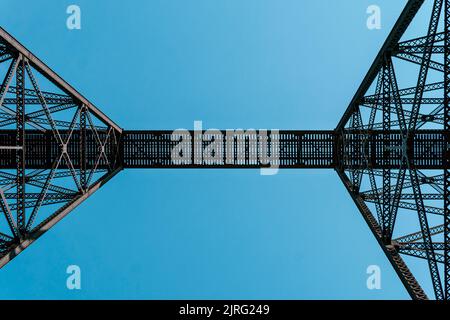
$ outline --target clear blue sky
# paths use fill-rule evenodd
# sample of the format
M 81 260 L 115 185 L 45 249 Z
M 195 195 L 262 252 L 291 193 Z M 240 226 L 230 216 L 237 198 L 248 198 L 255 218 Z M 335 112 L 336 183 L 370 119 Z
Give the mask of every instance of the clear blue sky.
M 122 172 L 0 272 L 0 298 L 113 299 L 126 298 L 149 299 L 228 299 L 404 299 L 408 296 L 336 174 L 332 170 L 284 171 L 275 176 L 260 176 L 258 171 L 135 170 Z M 371 31 L 366 28 L 366 8 L 374 2 L 362 0 L 165 0 L 25 1 L 3 0 L 0 24 L 121 126 L 128 129 L 161 129 L 192 128 L 194 120 L 202 120 L 205 128 L 334 129 L 406 1 L 376 0 L 382 11 L 382 30 Z M 369 291 L 366 287 L 366 267 L 374 263 L 382 268 L 382 291 Z M 82 273 L 82 291 L 66 290 L 66 267 L 72 264 L 80 265 Z M 71 31 L 66 28 L 66 7 L 71 4 L 80 5 L 82 12 L 82 29 Z

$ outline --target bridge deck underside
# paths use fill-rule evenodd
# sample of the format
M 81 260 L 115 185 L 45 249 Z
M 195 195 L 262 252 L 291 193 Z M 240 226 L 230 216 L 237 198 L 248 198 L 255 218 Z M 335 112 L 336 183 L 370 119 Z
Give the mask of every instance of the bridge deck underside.
M 405 147 L 417 168 L 438 169 L 443 168 L 444 133 L 439 130 L 422 130 L 414 134 L 412 139 L 403 142 L 399 131 L 389 131 L 389 158 L 386 162 L 383 131 L 349 131 L 344 134 L 339 134 L 333 131 L 309 131 L 247 132 L 243 133 L 222 131 L 213 132 L 175 131 L 123 131 L 118 149 L 112 142 L 105 146 L 105 153 L 112 159 L 117 151 L 123 168 L 250 168 L 277 167 L 282 169 L 297 168 L 355 168 L 368 166 L 376 169 L 400 167 L 403 151 Z M 42 169 L 51 168 L 53 161 L 59 154 L 60 147 L 50 132 L 41 132 L 37 130 L 27 130 L 25 138 L 26 169 Z M 79 168 L 81 161 L 81 150 L 85 150 L 86 167 L 97 165 L 99 145 L 91 132 L 86 133 L 86 147 L 82 149 L 79 130 L 72 133 L 67 150 L 75 168 Z M 0 130 L 0 169 L 16 169 L 16 149 L 15 151 L 16 132 L 11 130 Z M 99 168 L 106 167 L 106 162 L 99 162 Z M 68 133 L 61 130 L 60 134 L 64 137 Z M 100 137 L 107 132 L 99 132 Z M 60 168 L 65 168 L 63 163 Z
M 122 138 L 122 159 L 124 168 L 259 168 L 267 166 L 265 155 L 269 154 L 270 166 L 276 166 L 282 169 L 297 168 L 337 168 L 372 167 L 376 169 L 389 168 L 397 168 L 401 165 L 403 148 L 407 148 L 410 156 L 417 168 L 439 169 L 443 167 L 442 155 L 444 136 L 443 132 L 438 130 L 425 130 L 418 132 L 408 141 L 403 142 L 400 132 L 394 130 L 389 132 L 389 144 L 392 148 L 386 161 L 384 146 L 385 135 L 383 131 L 358 131 L 341 134 L 331 131 L 288 131 L 270 132 L 266 135 L 257 132 L 255 134 L 220 131 L 215 137 L 207 133 L 198 133 L 191 131 L 176 133 L 169 131 L 124 131 Z M 174 161 L 174 154 L 180 150 L 184 150 L 184 161 Z M 217 153 L 214 161 L 209 158 L 211 147 L 214 142 Z M 267 150 L 264 142 L 266 137 L 268 146 Z M 203 158 L 199 155 L 203 152 Z
M 26 169 L 51 169 L 56 158 L 59 157 L 61 148 L 57 142 L 54 135 L 51 131 L 42 132 L 37 130 L 27 130 L 25 136 L 25 165 Z M 86 131 L 86 137 L 85 148 L 81 142 L 81 130 L 74 130 L 67 145 L 67 151 L 75 169 L 80 169 L 83 151 L 85 155 L 85 162 L 88 167 L 94 167 L 99 160 L 98 168 L 107 168 L 107 164 L 103 159 L 99 159 L 98 155 L 100 147 L 93 131 Z M 0 130 L 0 169 L 16 169 L 16 154 L 17 150 L 14 149 L 16 141 L 16 132 L 9 130 Z M 105 145 L 105 152 L 108 158 L 112 158 L 117 149 L 112 139 Z M 60 134 L 63 140 L 68 138 L 68 131 L 60 130 Z M 99 132 L 99 138 L 104 140 L 108 132 Z M 62 162 L 58 169 L 67 169 L 67 164 Z

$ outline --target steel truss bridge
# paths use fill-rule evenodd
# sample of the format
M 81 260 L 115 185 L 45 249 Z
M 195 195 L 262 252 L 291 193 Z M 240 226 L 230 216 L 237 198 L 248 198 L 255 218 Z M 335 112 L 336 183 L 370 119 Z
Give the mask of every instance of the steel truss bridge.
M 438 300 L 450 300 L 450 0 L 409 0 L 406 6 L 336 128 L 329 131 L 280 131 L 269 133 L 267 141 L 278 141 L 279 149 L 273 163 L 282 169 L 328 168 L 336 171 L 412 299 L 427 299 L 431 293 Z M 175 140 L 172 131 L 128 131 L 121 128 L 4 30 L 0 28 L 0 71 L 3 75 L 0 91 L 0 267 L 4 266 L 120 171 L 129 168 L 263 168 L 268 166 L 256 156 L 263 146 L 253 132 L 236 132 L 231 137 L 224 134 L 195 140 L 196 132 L 184 132 Z M 214 161 L 198 161 L 198 147 L 207 148 L 212 142 L 232 145 L 231 149 L 216 152 Z M 172 150 L 181 143 L 187 143 L 183 156 L 189 161 L 174 161 Z M 428 29 L 412 27 L 417 22 L 427 24 Z M 272 155 L 275 151 L 268 147 L 266 151 Z M 425 281 L 429 292 L 422 288 Z

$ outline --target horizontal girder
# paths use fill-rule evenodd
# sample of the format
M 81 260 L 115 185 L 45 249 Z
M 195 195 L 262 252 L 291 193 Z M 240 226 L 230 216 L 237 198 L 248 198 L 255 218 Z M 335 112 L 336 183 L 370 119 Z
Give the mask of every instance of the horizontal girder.
M 388 132 L 389 155 L 386 159 L 384 140 L 385 131 L 345 131 L 345 133 L 333 131 L 287 131 L 271 132 L 267 134 L 268 144 L 273 146 L 278 143 L 278 155 L 271 154 L 271 166 L 282 168 L 347 168 L 370 167 L 375 169 L 390 168 L 397 168 L 402 162 L 404 156 L 409 157 L 414 163 L 416 168 L 438 169 L 443 167 L 444 133 L 439 130 L 423 130 L 416 132 L 404 142 L 399 131 L 392 130 Z M 218 131 L 215 139 L 207 132 L 199 133 L 191 131 L 124 131 L 122 135 L 121 156 L 124 168 L 259 168 L 268 165 L 261 162 L 262 142 L 266 135 L 256 131 L 249 132 L 225 131 Z M 215 157 L 214 161 L 202 159 L 197 155 L 203 151 L 203 155 L 214 142 L 219 156 Z M 173 151 L 180 149 L 185 150 L 184 161 L 174 161 Z
M 406 156 L 413 160 L 416 168 L 423 169 L 438 169 L 443 167 L 444 133 L 439 130 L 420 130 L 404 141 L 400 133 L 394 130 L 388 132 L 388 147 L 385 146 L 384 131 L 353 131 L 342 133 L 331 131 L 271 131 L 262 133 L 262 131 L 219 131 L 212 133 L 207 131 L 198 133 L 193 131 L 123 131 L 118 147 L 111 138 L 104 147 L 105 154 L 111 159 L 117 156 L 120 160 L 123 168 L 258 168 L 274 166 L 281 168 L 359 168 L 370 167 L 374 169 L 397 168 Z M 41 132 L 37 130 L 27 130 L 25 136 L 27 143 L 25 147 L 25 164 L 27 169 L 50 169 L 61 148 L 51 132 Z M 15 130 L 0 130 L 0 169 L 16 168 Z M 85 154 L 87 167 L 96 165 L 101 146 L 92 131 L 86 131 Z M 80 168 L 81 130 L 74 130 L 66 147 L 75 169 Z M 108 164 L 103 158 L 98 164 L 98 168 L 106 168 Z M 107 131 L 97 131 L 102 142 L 107 135 Z M 69 133 L 61 129 L 60 134 L 63 138 Z M 390 151 L 387 159 L 385 153 L 386 147 Z M 60 169 L 65 168 L 65 164 L 61 164 Z
M 116 156 L 117 146 L 113 139 L 107 139 L 108 135 L 108 131 L 98 131 L 98 136 L 102 142 L 107 141 L 104 147 L 104 151 L 107 157 L 99 159 L 100 150 L 103 146 L 98 141 L 95 132 L 86 129 L 86 143 L 81 145 L 81 130 L 73 130 L 66 146 L 67 153 L 75 169 L 80 168 L 81 154 L 84 150 L 86 164 L 89 168 L 96 165 L 98 160 L 98 168 L 107 168 L 108 164 L 107 160 L 112 159 Z M 25 147 L 25 165 L 27 169 L 51 169 L 54 162 L 61 153 L 62 147 L 51 131 L 26 130 L 25 137 L 26 144 Z M 15 144 L 15 131 L 11 130 L 0 130 L 0 169 L 12 169 L 16 167 L 16 156 L 17 147 Z M 60 130 L 59 133 L 64 142 L 69 136 L 69 130 Z M 67 168 L 67 163 L 60 163 L 59 169 Z

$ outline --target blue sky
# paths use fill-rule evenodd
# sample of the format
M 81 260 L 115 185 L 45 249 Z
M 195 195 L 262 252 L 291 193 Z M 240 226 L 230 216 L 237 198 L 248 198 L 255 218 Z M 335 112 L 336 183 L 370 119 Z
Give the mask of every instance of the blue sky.
M 407 294 L 337 176 L 332 170 L 284 171 L 274 176 L 260 176 L 257 170 L 225 170 L 132 170 L 122 172 L 0 272 L 0 298 L 15 299 L 230 299 L 408 299 Z M 202 120 L 205 128 L 334 129 L 406 1 L 376 0 L 382 11 L 382 30 L 366 29 L 366 9 L 374 1 L 288 0 L 131 0 L 20 1 L 4 0 L 0 17 L 1 25 L 125 129 L 160 129 L 193 128 L 194 120 Z M 382 290 L 371 291 L 366 288 L 366 268 L 374 263 L 382 269 Z M 82 290 L 69 291 L 66 287 L 66 267 L 79 264 L 82 274 Z M 82 13 L 82 30 L 66 29 L 66 8 L 71 4 L 79 5 Z

